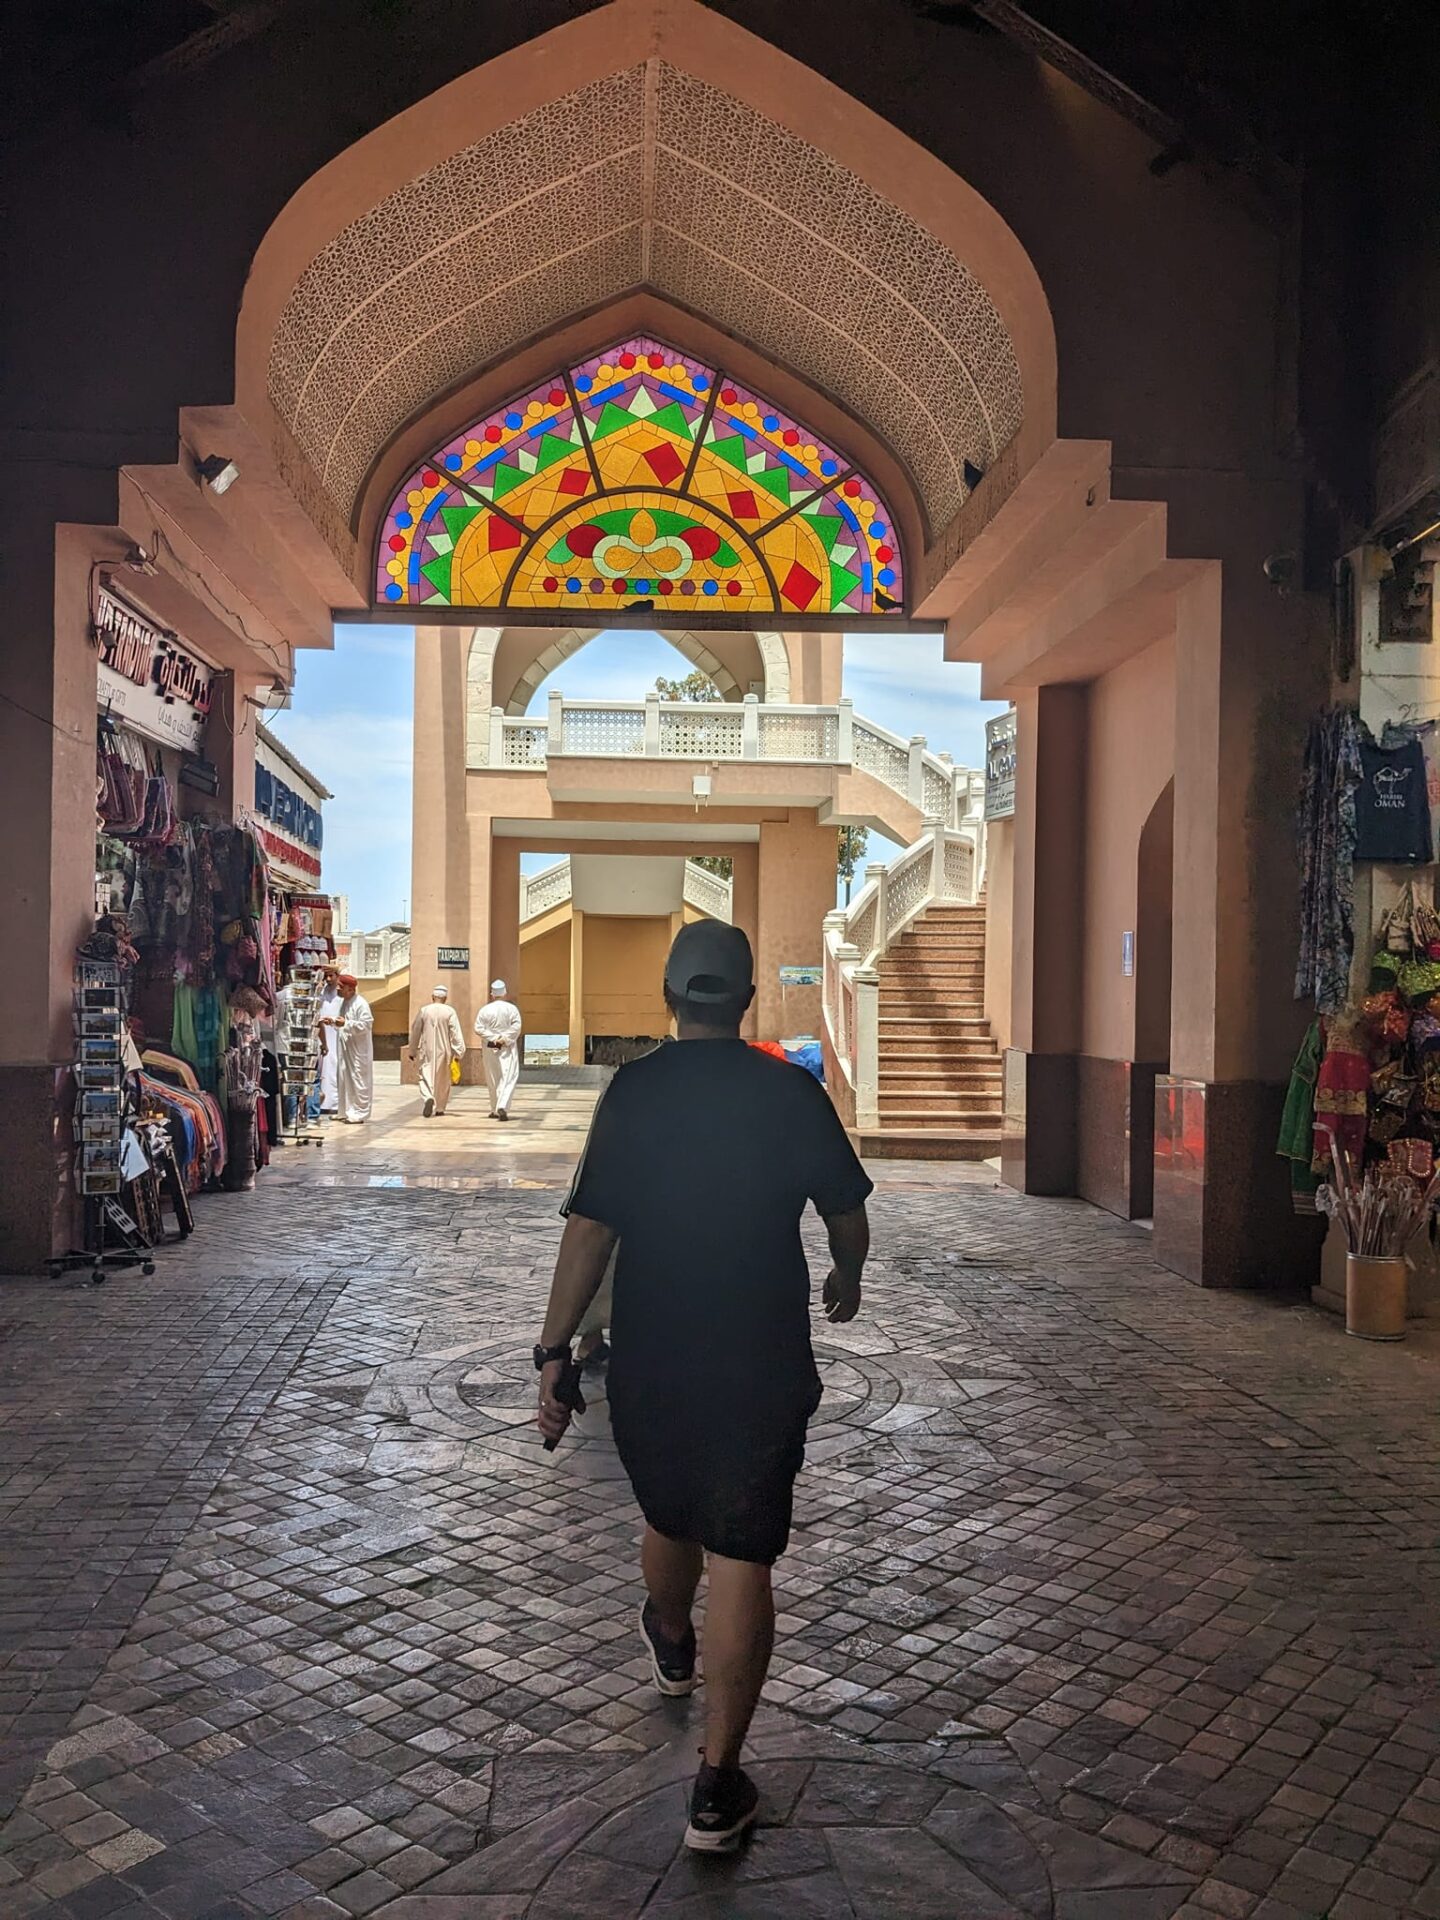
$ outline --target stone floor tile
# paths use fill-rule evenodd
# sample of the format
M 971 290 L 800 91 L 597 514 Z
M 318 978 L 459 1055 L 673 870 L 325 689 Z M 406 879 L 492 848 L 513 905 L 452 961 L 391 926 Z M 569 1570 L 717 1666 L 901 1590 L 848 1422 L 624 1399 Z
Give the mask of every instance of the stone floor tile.
M 861 1320 L 816 1332 L 825 1391 L 798 1491 L 793 1549 L 779 1567 L 777 1661 L 755 1743 L 767 1825 L 722 1880 L 700 1881 L 678 1844 L 702 1701 L 657 1706 L 634 1637 L 636 1516 L 607 1438 L 602 1391 L 587 1434 L 547 1461 L 526 1423 L 529 1351 L 559 1230 L 556 1203 L 588 1121 L 589 1095 L 533 1085 L 531 1119 L 499 1133 L 458 1101 L 444 1142 L 382 1074 L 375 1121 L 270 1169 L 252 1195 L 200 1197 L 193 1239 L 161 1250 L 154 1277 L 101 1290 L 17 1281 L 0 1447 L 0 1565 L 24 1565 L 24 1591 L 0 1597 L 0 1786 L 17 1806 L 0 1858 L 0 1910 L 87 1916 L 390 1912 L 399 1920 L 535 1920 L 551 1913 L 850 1916 L 891 1895 L 886 1914 L 923 1914 L 948 1860 L 976 1909 L 1076 1920 L 1163 1920 L 1200 1913 L 1282 1920 L 1368 1905 L 1440 1918 L 1440 1741 L 1420 1693 L 1435 1656 L 1440 1474 L 1430 1436 L 1439 1335 L 1418 1328 L 1402 1350 L 1362 1349 L 1302 1302 L 1191 1290 L 1153 1267 L 1144 1235 L 1075 1203 L 1022 1200 L 981 1169 L 887 1163 L 877 1169 L 872 1280 Z

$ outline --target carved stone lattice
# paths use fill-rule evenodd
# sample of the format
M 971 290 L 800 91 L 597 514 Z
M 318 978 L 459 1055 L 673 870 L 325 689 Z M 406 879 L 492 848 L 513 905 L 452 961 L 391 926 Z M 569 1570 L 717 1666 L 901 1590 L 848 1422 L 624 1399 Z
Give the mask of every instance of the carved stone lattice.
M 853 764 L 859 770 L 869 773 L 894 790 L 903 793 L 908 789 L 909 756 L 907 750 L 888 740 L 857 719 L 853 726 Z
M 886 935 L 887 941 L 908 917 L 919 908 L 929 893 L 933 855 L 928 839 L 908 858 L 898 863 L 889 871 L 886 895 Z
M 615 756 L 641 755 L 644 749 L 644 710 L 637 707 L 626 708 L 584 707 L 567 705 L 563 708 L 565 751 L 569 754 Z
M 965 499 L 964 462 L 989 470 L 1021 424 L 1023 399 L 1018 361 L 998 311 L 975 275 L 927 230 L 826 154 L 736 98 L 660 61 L 651 62 L 653 112 L 645 114 L 646 66 L 610 74 L 530 112 L 419 174 L 346 227 L 309 263 L 276 322 L 268 366 L 269 397 L 333 503 L 348 514 L 375 459 L 398 430 L 436 397 L 568 318 L 645 284 L 736 334 L 865 420 L 909 468 L 933 526 L 944 525 Z
M 547 763 L 548 729 L 545 723 L 529 723 L 505 721 L 502 735 L 502 764 L 506 767 L 542 767 Z
M 923 812 L 927 815 L 939 818 L 949 824 L 953 799 L 952 782 L 936 768 L 926 764 L 922 770 Z
M 944 855 L 944 874 L 946 894 L 950 899 L 973 900 L 975 857 L 973 846 L 968 841 L 947 840 Z
M 673 708 L 662 707 L 660 714 L 660 750 L 663 757 L 728 759 L 741 757 L 743 740 L 743 716 L 739 709 L 723 710 L 678 706 Z
M 767 759 L 789 759 L 829 763 L 836 759 L 838 744 L 838 716 L 833 713 L 808 714 L 803 712 L 779 713 L 764 712 L 760 716 L 761 757 Z
M 873 893 L 847 925 L 846 939 L 858 949 L 862 962 L 867 959 L 876 942 L 876 922 L 877 900 Z

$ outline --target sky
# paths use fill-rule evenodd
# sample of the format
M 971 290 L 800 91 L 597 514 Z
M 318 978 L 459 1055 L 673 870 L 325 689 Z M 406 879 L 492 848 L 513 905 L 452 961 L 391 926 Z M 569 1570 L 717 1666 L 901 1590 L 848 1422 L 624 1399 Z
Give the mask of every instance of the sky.
M 323 877 L 329 891 L 349 896 L 351 926 L 367 930 L 409 917 L 413 684 L 413 630 L 408 626 L 341 625 L 332 652 L 305 650 L 298 655 L 293 705 L 268 717 L 267 725 L 335 796 L 324 804 Z M 1004 705 L 979 700 L 979 668 L 942 660 L 940 636 L 884 635 L 846 639 L 844 689 L 859 713 L 904 737 L 924 733 L 932 749 L 950 752 L 958 764 L 983 766 L 984 719 Z M 602 632 L 537 689 L 529 710 L 543 713 L 552 686 L 577 699 L 639 699 L 660 674 L 675 679 L 690 671 L 690 663 L 656 633 Z M 525 856 L 526 870 L 550 863 L 548 855 Z

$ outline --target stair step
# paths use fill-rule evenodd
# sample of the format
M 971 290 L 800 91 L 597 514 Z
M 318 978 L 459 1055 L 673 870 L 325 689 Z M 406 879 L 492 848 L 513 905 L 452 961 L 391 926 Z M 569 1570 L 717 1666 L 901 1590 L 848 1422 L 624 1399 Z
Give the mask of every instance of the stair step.
M 1002 1105 L 1000 1090 L 994 1087 L 962 1091 L 949 1089 L 929 1090 L 904 1088 L 889 1092 L 882 1083 L 878 1096 L 878 1106 L 881 1113 L 973 1115 L 993 1115 L 998 1124 Z
M 879 1128 L 852 1131 L 851 1138 L 858 1153 L 866 1161 L 884 1159 L 934 1161 L 976 1162 L 997 1158 L 1001 1150 L 1001 1137 L 998 1129 L 959 1130 L 951 1128 L 897 1128 L 888 1121 Z
M 879 1070 L 879 1092 L 994 1092 L 1000 1083 L 1000 1062 L 996 1061 L 976 1069 L 957 1065 L 950 1068 L 886 1068 L 882 1061 Z
M 882 1043 L 888 1033 L 900 1038 L 929 1038 L 933 1033 L 982 1036 L 989 1036 L 989 1022 L 984 1016 L 934 1012 L 913 1013 L 893 1010 L 887 1011 L 882 1007 L 879 1020 Z
M 953 1036 L 896 1040 L 882 1035 L 879 1052 L 881 1068 L 889 1065 L 902 1068 L 911 1063 L 950 1061 L 980 1061 L 992 1059 L 998 1063 L 999 1056 L 992 1039 L 987 1036 L 965 1037 Z

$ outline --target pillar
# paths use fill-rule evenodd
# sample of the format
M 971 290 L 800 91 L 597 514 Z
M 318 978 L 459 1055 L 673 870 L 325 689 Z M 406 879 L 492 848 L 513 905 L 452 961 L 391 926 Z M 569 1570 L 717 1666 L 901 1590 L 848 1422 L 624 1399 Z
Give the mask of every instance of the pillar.
M 569 1032 L 568 1060 L 571 1066 L 583 1066 L 585 1062 L 586 1025 L 584 1003 L 584 913 L 572 903 L 570 929 Z
M 241 809 L 253 809 L 255 786 L 255 758 L 260 712 L 251 697 L 260 682 L 254 677 L 227 670 L 216 687 L 206 739 L 206 754 L 216 769 L 219 785 L 212 804 L 233 820 Z
M 492 840 L 490 862 L 490 922 L 485 984 L 496 977 L 505 979 L 513 997 L 518 989 L 519 972 L 520 844 L 517 840 L 495 836 Z M 479 956 L 472 956 L 474 967 L 479 968 Z
M 757 982 L 756 1030 L 762 1040 L 801 1034 L 819 1035 L 823 1017 L 820 987 L 791 987 L 782 994 L 779 972 L 780 966 L 822 964 L 824 916 L 836 905 L 836 828 L 818 825 L 810 815 L 797 819 L 762 822 L 760 829 L 757 915 L 759 940 L 755 945 Z
M 413 728 L 411 1022 L 438 979 L 444 977 L 468 1043 L 476 1011 L 486 1001 L 489 912 L 489 830 L 472 832 L 466 806 L 466 718 L 464 697 L 469 631 L 420 626 L 415 634 L 415 688 Z M 471 968 L 439 974 L 436 970 L 439 947 L 470 947 Z M 479 1053 L 470 1046 L 461 1069 L 467 1083 L 484 1079 Z M 403 1077 L 413 1081 L 413 1069 L 406 1062 Z
M 71 1178 L 74 1044 L 71 1018 L 74 951 L 93 925 L 96 656 L 88 637 L 87 589 L 92 557 L 113 550 L 93 527 L 54 526 L 58 507 L 43 468 L 31 465 L 5 507 L 12 565 L 7 571 L 6 633 L 0 656 L 0 794 L 10 831 L 0 873 L 0 913 L 11 937 L 0 979 L 0 1272 L 28 1272 L 73 1243 L 78 1215 Z
M 1174 902 L 1170 1071 L 1156 1084 L 1154 1250 L 1161 1264 L 1204 1286 L 1265 1286 L 1309 1280 L 1318 1265 L 1320 1225 L 1292 1213 L 1286 1165 L 1274 1151 L 1289 1069 L 1310 1011 L 1293 1000 L 1297 891 L 1293 821 L 1306 723 L 1328 696 L 1324 609 L 1299 595 L 1282 601 L 1263 578 L 1264 554 L 1298 547 L 1298 538 L 1257 486 L 1235 500 L 1229 533 L 1204 535 L 1228 560 L 1207 569 L 1178 599 L 1176 643 L 1177 712 L 1174 811 Z
M 758 955 L 759 929 L 758 913 L 759 847 L 755 844 L 744 844 L 736 848 L 732 858 L 732 923 L 744 931 L 751 944 L 752 954 Z M 757 1033 L 757 1005 L 753 1002 L 741 1025 L 742 1036 L 753 1039 Z
M 1082 999 L 1082 927 L 1084 876 L 1084 779 L 1087 721 L 1084 687 L 1057 684 L 1027 691 L 1017 698 L 1017 788 L 1012 833 L 1011 1026 L 1004 1062 L 1004 1115 L 1002 1127 L 1002 1177 L 1005 1183 L 1031 1194 L 1066 1195 L 1075 1191 L 1077 1078 Z

